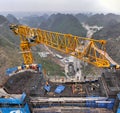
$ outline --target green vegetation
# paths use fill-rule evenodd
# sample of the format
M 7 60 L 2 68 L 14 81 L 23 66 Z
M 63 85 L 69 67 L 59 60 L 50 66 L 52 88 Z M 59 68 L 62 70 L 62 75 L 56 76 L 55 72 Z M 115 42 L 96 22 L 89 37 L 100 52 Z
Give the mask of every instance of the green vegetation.
M 43 21 L 47 19 L 43 16 L 26 16 L 28 17 L 23 17 L 23 18 L 19 20 L 21 24 L 26 24 L 31 27 L 39 27 L 42 21 L 43 23 Z
M 94 34 L 93 37 L 96 39 L 104 39 L 109 40 L 107 39 L 114 38 L 115 39 L 120 36 L 120 23 L 116 22 L 114 22 L 112 21 L 111 23 L 99 31 Z
M 114 20 L 114 22 L 112 21 L 111 23 L 99 31 L 94 34 L 93 37 L 96 39 L 103 39 L 107 40 L 107 46 L 106 47 L 107 51 L 106 49 L 107 52 L 110 56 L 111 57 L 118 63 L 120 63 L 120 56 L 119 58 L 120 52 L 120 23 L 119 22 L 115 22 Z
M 16 45 L 19 43 L 19 39 L 17 38 L 15 38 L 15 37 L 11 31 L 10 32 L 9 26 L 9 22 L 5 17 L 0 15 L 0 75 L 5 75 L 5 70 L 8 68 L 20 65 L 21 60 L 22 62 L 21 58 L 22 59 L 21 55 L 18 54 L 18 49 L 19 45 Z
M 84 14 L 80 13 L 78 14 L 75 15 L 75 16 L 79 21 L 80 23 L 85 22 L 88 20 L 89 16 L 89 15 Z
M 99 69 L 95 69 L 95 67 L 94 66 L 89 64 L 89 65 L 81 67 L 83 68 L 81 69 L 83 74 L 87 76 L 91 75 L 94 76 L 98 75 L 99 70 L 98 72 L 97 70 Z
M 79 36 L 84 36 L 82 37 L 86 36 L 86 32 L 87 32 L 82 26 L 77 18 L 72 15 L 68 14 L 67 15 L 63 14 L 54 14 L 50 16 L 47 21 L 42 22 L 40 26 L 40 28 L 52 31 L 58 32 L 71 34 Z
M 13 16 L 14 15 L 8 14 L 6 18 L 7 18 L 7 19 L 10 23 L 19 24 L 19 21 L 17 20 L 18 19 Z
M 37 63 L 42 64 L 43 69 L 45 69 L 48 75 L 51 76 L 56 76 L 54 75 L 61 76 L 65 76 L 64 71 L 64 69 L 62 68 L 57 64 L 51 60 L 50 59 L 49 57 L 46 58 L 42 58 L 38 55 L 33 55 L 37 58 L 35 58 Z
M 84 22 L 92 26 L 95 25 L 101 26 L 105 27 L 111 24 L 112 22 L 113 24 L 116 20 L 116 22 L 120 22 L 120 15 L 110 14 L 112 13 L 108 14 L 105 14 L 107 15 L 101 14 L 96 14 L 91 16 L 87 19 L 88 20 Z

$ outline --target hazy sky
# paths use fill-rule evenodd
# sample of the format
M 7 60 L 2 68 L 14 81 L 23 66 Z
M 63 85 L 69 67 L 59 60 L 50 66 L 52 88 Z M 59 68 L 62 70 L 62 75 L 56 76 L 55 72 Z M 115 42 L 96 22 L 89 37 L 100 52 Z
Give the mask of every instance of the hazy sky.
M 34 12 L 38 11 L 40 12 L 44 11 L 45 12 L 49 11 L 64 12 L 104 12 L 108 13 L 113 12 L 111 13 L 116 13 L 120 14 L 120 0 L 0 0 L 0 12 L 9 11 L 19 11 Z

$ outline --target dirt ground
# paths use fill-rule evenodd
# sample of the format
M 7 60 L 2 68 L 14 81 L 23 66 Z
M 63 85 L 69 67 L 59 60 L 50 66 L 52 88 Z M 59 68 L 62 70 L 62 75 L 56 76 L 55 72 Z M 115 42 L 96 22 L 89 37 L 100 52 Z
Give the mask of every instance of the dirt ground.
M 54 83 L 50 81 L 48 81 L 48 83 L 51 87 L 50 92 L 46 92 L 44 88 L 44 86 L 46 82 L 45 78 L 44 80 L 44 75 L 38 72 L 37 73 L 29 71 L 25 71 L 25 72 L 18 73 L 12 76 L 7 80 L 3 86 L 3 87 L 7 93 L 12 94 L 20 94 L 24 92 L 29 95 L 34 96 L 38 96 L 53 97 L 53 96 L 57 97 L 61 97 L 66 96 L 64 97 L 77 96 L 81 97 L 88 96 L 96 96 L 100 95 L 104 96 L 101 91 L 102 87 L 100 87 L 99 81 L 97 81 L 93 83 L 89 82 L 85 83 Z M 56 89 L 58 85 L 62 85 L 66 87 L 65 88 L 64 91 L 63 91 L 59 94 L 55 93 L 55 89 Z
M 6 82 L 3 87 L 4 87 L 4 88 L 8 93 L 13 94 L 11 93 L 19 94 L 25 92 L 28 94 L 29 94 L 35 90 L 38 86 L 38 84 L 42 86 L 43 86 L 45 81 L 41 75 L 40 73 L 37 73 L 29 71 L 25 71 L 25 72 L 18 73 L 10 77 Z
M 7 76 L 0 76 L 0 87 L 3 87 L 4 83 L 5 84 L 9 77 Z

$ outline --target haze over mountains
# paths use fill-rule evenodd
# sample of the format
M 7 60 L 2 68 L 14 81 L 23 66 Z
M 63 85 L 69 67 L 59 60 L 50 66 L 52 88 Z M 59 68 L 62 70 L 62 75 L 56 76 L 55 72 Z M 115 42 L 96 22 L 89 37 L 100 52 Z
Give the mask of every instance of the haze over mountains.
M 82 23 L 84 23 L 90 26 L 94 26 L 95 25 L 104 27 L 99 31 L 98 31 L 94 34 L 93 34 L 92 38 L 99 39 L 104 39 L 108 40 L 107 49 L 108 54 L 116 61 L 120 64 L 120 56 L 119 58 L 120 52 L 120 44 L 119 46 L 120 40 L 120 15 L 110 14 L 105 14 L 107 15 L 101 14 L 90 15 L 82 14 L 78 14 L 74 15 L 70 14 L 63 14 L 57 13 L 59 14 L 53 14 L 49 16 L 48 15 L 36 16 L 38 15 L 26 16 L 18 19 L 13 15 L 9 14 L 5 17 L 1 15 L 0 16 L 0 71 L 3 73 L 7 67 L 11 67 L 16 65 L 20 65 L 22 59 L 20 54 L 17 53 L 21 50 L 19 50 L 19 38 L 16 38 L 13 33 L 9 30 L 9 24 L 11 23 L 20 24 L 24 24 L 28 25 L 32 27 L 36 27 L 52 31 L 65 33 L 69 33 L 71 34 L 85 37 L 87 32 L 87 31 L 82 25 Z

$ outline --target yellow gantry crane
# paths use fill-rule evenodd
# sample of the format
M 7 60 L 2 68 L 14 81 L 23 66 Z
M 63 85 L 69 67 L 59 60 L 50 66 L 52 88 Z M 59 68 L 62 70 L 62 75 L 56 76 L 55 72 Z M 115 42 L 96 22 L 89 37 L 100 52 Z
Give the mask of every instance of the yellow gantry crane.
M 86 38 L 77 36 L 74 36 L 70 34 L 64 34 L 56 32 L 48 31 L 37 28 L 32 28 L 28 26 L 24 25 L 18 25 L 13 24 L 9 26 L 11 27 L 10 28 L 14 33 L 14 34 L 19 36 L 20 38 L 20 47 L 22 51 L 23 58 L 26 65 L 29 65 L 34 63 L 33 56 L 31 51 L 31 47 L 39 44 L 43 44 L 50 47 L 62 52 L 73 56 L 83 61 L 87 62 L 96 66 L 97 67 L 105 68 L 109 68 L 112 65 L 118 68 L 120 67 L 116 62 L 112 60 L 106 52 L 105 53 L 106 47 L 105 49 L 106 41 L 104 40 L 95 40 L 90 38 Z

